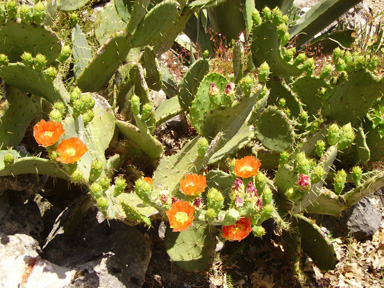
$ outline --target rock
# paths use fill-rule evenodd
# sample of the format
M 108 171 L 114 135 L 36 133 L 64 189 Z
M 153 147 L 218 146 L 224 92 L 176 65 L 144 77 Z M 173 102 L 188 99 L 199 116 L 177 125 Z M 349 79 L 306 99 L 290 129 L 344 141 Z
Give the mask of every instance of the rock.
M 352 232 L 354 237 L 358 240 L 363 241 L 368 239 L 372 237 L 374 233 L 378 230 L 381 224 L 381 212 L 373 206 L 368 198 L 364 198 L 356 204 L 345 211 L 345 218 L 348 229 Z

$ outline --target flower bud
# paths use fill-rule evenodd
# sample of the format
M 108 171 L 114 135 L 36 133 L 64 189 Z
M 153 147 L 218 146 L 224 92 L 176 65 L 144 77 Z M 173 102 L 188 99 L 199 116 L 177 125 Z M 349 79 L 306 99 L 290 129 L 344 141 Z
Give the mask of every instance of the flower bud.
M 297 194 L 295 190 L 291 187 L 292 188 L 287 189 L 285 192 L 286 197 L 291 200 L 294 200 L 296 198 Z
M 58 110 L 63 114 L 67 113 L 66 112 L 66 105 L 61 101 L 56 101 L 53 106 L 55 110 L 56 109 Z
M 266 233 L 266 231 L 264 227 L 260 226 L 254 226 L 252 229 L 252 231 L 254 235 L 254 236 L 259 237 L 263 237 Z
M 17 1 L 13 0 L 8 0 L 6 4 L 6 6 L 8 17 L 9 19 L 13 19 L 16 18 L 17 14 L 18 6 Z
M 279 160 L 279 165 L 281 166 L 283 166 L 287 163 L 290 156 L 290 154 L 288 152 L 284 151 L 280 153 Z
M 204 157 L 209 146 L 209 142 L 208 141 L 205 137 L 201 137 L 198 141 L 198 156 L 202 158 L 203 157 Z
M 57 76 L 57 72 L 58 73 L 56 68 L 51 66 L 44 70 L 44 74 L 47 79 L 52 82 Z
M 47 62 L 46 58 L 42 53 L 41 55 L 40 53 L 36 55 L 34 59 L 34 69 L 37 71 L 42 71 L 46 66 Z
M 78 87 L 75 87 L 70 94 L 70 102 L 73 106 L 75 100 L 79 100 L 80 99 L 81 91 Z
M 93 98 L 91 93 L 82 93 L 80 96 L 80 100 L 83 104 L 84 109 L 85 109 L 89 110 L 94 108 L 95 104 L 95 99 Z
M 31 53 L 27 52 L 24 52 L 21 56 L 22 61 L 24 65 L 28 67 L 32 67 L 34 63 L 34 60 Z
M 141 199 L 145 202 L 149 203 L 151 202 L 152 190 L 152 185 L 145 181 L 145 180 L 141 178 L 135 181 L 135 189 L 136 193 L 140 199 Z
M 279 39 L 283 39 L 285 35 L 285 34 L 288 30 L 288 28 L 286 24 L 284 23 L 282 23 L 277 26 L 277 35 Z
M 84 181 L 84 175 L 82 171 L 76 170 L 71 174 L 71 181 L 74 183 L 80 183 Z
M 265 6 L 262 11 L 262 14 L 264 21 L 268 22 L 272 21 L 272 13 L 271 9 L 267 6 Z
M 62 63 L 68 59 L 72 53 L 72 51 L 70 47 L 71 46 L 66 45 L 62 47 L 61 52 L 58 58 L 58 61 Z
M 253 76 L 254 75 L 248 74 L 240 80 L 239 83 L 240 88 L 243 93 L 248 97 L 251 95 L 253 87 L 255 83 L 255 80 Z
M 140 99 L 137 95 L 133 95 L 130 100 L 133 113 L 136 115 L 140 115 L 140 109 L 141 103 Z
M 303 63 L 301 67 L 301 69 L 309 74 L 309 75 L 312 74 L 313 71 L 315 67 L 315 62 L 313 58 L 307 58 Z
M 224 202 L 224 198 L 221 192 L 215 188 L 210 188 L 207 193 L 207 204 L 208 208 L 211 208 L 218 212 L 219 211 L 222 209 Z
M 58 122 L 61 122 L 63 117 L 63 115 L 60 110 L 56 109 L 52 109 L 50 113 L 49 112 L 49 116 L 50 120 Z
M 101 175 L 103 166 L 103 164 L 100 160 L 96 159 L 94 160 L 93 160 L 91 164 L 91 168 L 90 172 L 89 181 L 92 182 L 96 181 Z
M 258 69 L 258 79 L 260 83 L 266 83 L 270 74 L 270 68 L 267 62 L 263 62 Z
M 110 185 L 111 179 L 110 179 L 106 177 L 103 177 L 99 179 L 99 184 L 102 186 L 103 190 L 107 190 L 108 189 Z
M 300 174 L 299 178 L 297 182 L 297 183 L 303 191 L 304 190 L 308 190 L 311 186 L 310 178 L 309 176 L 304 174 Z
M 42 24 L 44 20 L 46 14 L 44 2 L 40 1 L 34 6 L 33 11 L 33 19 L 35 24 L 38 25 Z
M 355 185 L 358 186 L 361 184 L 362 170 L 359 166 L 354 166 L 356 167 L 353 167 L 351 172 L 350 174 Z
M 272 204 L 267 204 L 269 205 L 265 205 L 259 219 L 260 224 L 261 223 L 270 218 L 271 217 L 274 210 L 274 208 Z
M 252 12 L 251 18 L 252 16 L 253 25 L 257 26 L 261 24 L 262 23 L 262 19 L 260 13 L 257 9 L 254 9 Z
M 5 65 L 3 66 L 7 66 L 9 62 L 9 60 L 8 56 L 4 54 L 0 54 L 0 66 Z
M 153 115 L 153 104 L 150 102 L 146 103 L 145 103 L 142 108 L 142 119 L 145 120 L 146 120 L 152 117 Z
M 333 59 L 335 63 L 336 61 L 344 56 L 344 51 L 339 48 L 341 47 L 338 47 L 334 49 L 333 52 Z
M 323 167 L 324 166 L 319 165 L 314 167 L 311 176 L 311 182 L 313 183 L 317 183 L 321 181 L 324 177 L 325 175 L 325 171 Z
M 6 18 L 7 18 L 7 14 L 5 5 L 4 3 L 0 3 L 0 22 L 5 22 Z
M 306 61 L 306 57 L 305 53 L 299 53 L 297 57 L 296 57 L 294 61 L 294 65 L 297 66 L 303 63 L 304 63 L 305 59 Z
M 24 4 L 20 6 L 19 7 L 19 14 L 21 19 L 25 24 L 30 25 L 32 22 L 33 18 L 30 7 L 28 5 Z
M 341 170 L 337 171 L 337 172 L 334 178 L 334 185 L 335 193 L 339 195 L 340 195 L 342 191 L 344 188 L 346 180 L 347 174 L 342 168 Z
M 109 202 L 107 198 L 103 196 L 102 196 L 98 198 L 96 198 L 96 205 L 98 208 L 102 213 L 106 213 L 106 211 L 109 205 L 108 202 Z
M 226 211 L 222 224 L 225 226 L 232 225 L 236 223 L 236 221 L 240 219 L 240 213 L 235 209 L 231 208 Z
M 315 145 L 315 149 L 316 153 L 319 157 L 322 157 L 325 151 L 326 145 L 326 143 L 322 140 L 318 140 Z
M 263 203 L 264 206 L 268 205 L 272 203 L 273 193 L 271 189 L 267 186 L 266 186 L 263 191 L 262 195 Z
M 337 145 L 337 147 L 339 150 L 343 150 L 349 147 L 353 142 L 355 138 L 355 134 L 351 125 L 351 123 L 349 123 L 341 127 L 340 134 L 340 139 Z
M 208 208 L 206 212 L 206 216 L 208 219 L 212 219 L 216 218 L 218 214 L 215 209 L 211 208 Z
M 267 178 L 264 173 L 263 174 L 260 170 L 256 175 L 255 180 L 255 184 L 258 191 L 263 191 L 265 187 L 267 182 Z
M 5 166 L 8 166 L 13 164 L 15 159 L 14 160 L 14 156 L 10 153 L 9 152 L 5 154 L 3 160 Z
M 91 122 L 92 121 L 94 117 L 94 113 L 93 110 L 90 110 L 86 111 L 86 112 L 82 114 L 84 123 L 86 124 Z
M 114 196 L 115 197 L 116 197 L 124 192 L 125 188 L 126 188 L 127 184 L 125 179 L 121 177 L 116 177 L 115 179 Z
M 333 66 L 331 64 L 327 64 L 322 70 L 320 76 L 321 79 L 325 79 L 325 78 L 329 77 L 333 69 Z
M 53 161 L 54 161 L 59 157 L 59 153 L 56 151 L 50 151 L 48 155 L 49 159 Z
M 103 196 L 104 192 L 103 188 L 102 187 L 99 183 L 95 182 L 91 184 L 90 189 L 91 196 L 95 199 L 97 199 L 102 196 Z
M 327 139 L 329 145 L 334 145 L 339 141 L 340 137 L 340 127 L 335 123 L 331 125 L 330 125 L 328 130 Z
M 337 71 L 342 72 L 340 71 L 345 71 L 346 69 L 346 64 L 344 59 L 343 58 L 339 58 L 339 60 L 338 58 L 335 64 Z
M 70 16 L 70 23 L 72 27 L 75 27 L 78 22 L 78 14 L 74 13 L 73 12 Z
M 278 26 L 282 24 L 285 24 L 283 19 L 281 10 L 277 7 L 275 7 L 272 11 L 272 20 L 274 24 Z

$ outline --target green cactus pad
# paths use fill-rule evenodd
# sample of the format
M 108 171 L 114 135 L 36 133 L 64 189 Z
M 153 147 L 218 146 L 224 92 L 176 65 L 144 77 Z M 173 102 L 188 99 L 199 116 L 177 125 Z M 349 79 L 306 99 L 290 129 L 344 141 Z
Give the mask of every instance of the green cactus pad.
M 90 0 L 59 0 L 59 2 L 58 9 L 64 11 L 73 11 L 78 9 L 86 5 Z
M 91 60 L 92 58 L 92 52 L 89 46 L 86 38 L 79 25 L 76 24 L 72 31 L 73 52 L 74 62 L 74 69 L 73 67 L 74 73 L 77 79 Z
M 303 73 L 298 68 L 291 64 L 284 61 L 280 49 L 280 45 L 279 40 L 277 34 L 277 28 L 275 24 L 269 22 L 265 22 L 253 28 L 253 40 L 251 45 L 252 53 L 256 67 L 257 65 L 258 67 L 261 63 L 266 62 L 269 64 L 272 75 L 281 76 L 298 76 Z
M 270 88 L 270 90 L 269 103 L 277 106 L 279 102 L 279 99 L 285 99 L 286 101 L 286 106 L 283 108 L 288 108 L 292 116 L 296 117 L 297 118 L 302 110 L 301 104 L 299 100 L 298 100 L 296 96 L 289 87 L 289 86 L 284 83 L 280 82 L 283 80 L 277 79 L 270 79 L 268 82 L 268 88 Z
M 203 79 L 209 70 L 209 64 L 207 60 L 203 59 L 199 59 L 189 68 L 187 72 L 184 76 L 180 84 L 180 88 L 178 96 L 180 105 L 183 109 L 187 110 L 191 105 L 200 84 Z
M 120 208 L 117 207 L 123 203 L 129 203 L 129 205 L 133 206 L 139 213 L 146 217 L 150 217 L 154 216 L 158 214 L 158 212 L 156 209 L 149 205 L 144 205 L 142 200 L 138 197 L 136 193 L 123 193 L 116 197 L 117 204 L 116 202 L 117 219 L 124 218 L 121 220 L 126 221 L 124 220 L 125 216 L 121 217 L 119 215 Z
M 49 160 L 33 156 L 22 157 L 18 151 L 12 150 L 2 150 L 0 153 L 0 176 L 14 176 L 22 174 L 42 174 L 69 180 L 69 175 L 64 172 L 57 164 Z M 11 153 L 15 159 L 13 164 L 5 167 L 3 160 L 6 153 Z
M 279 110 L 274 107 L 268 107 L 263 111 L 258 120 L 256 124 L 255 129 L 256 136 L 262 143 L 265 147 L 273 151 L 277 152 L 281 152 L 293 145 L 294 137 L 294 133 L 291 125 L 285 113 Z
M 361 70 L 349 74 L 347 80 L 341 83 L 333 89 L 328 101 L 323 105 L 322 113 L 324 117 L 330 120 L 334 120 L 341 126 L 350 122 L 353 126 L 360 122 L 362 118 L 366 115 L 369 110 L 378 100 L 384 93 L 384 83 L 376 81 L 371 73 Z
M 322 87 L 328 87 L 325 81 L 321 79 L 316 78 L 312 76 L 306 76 L 298 79 L 292 84 L 292 90 L 297 93 L 298 97 L 302 103 L 306 105 L 305 109 L 310 116 L 318 114 L 318 113 L 322 106 L 324 102 L 319 94 L 313 92 L 318 91 Z
M 366 138 L 366 144 L 369 148 L 370 154 L 369 162 L 372 163 L 376 161 L 382 161 L 384 158 L 384 142 L 377 130 L 372 127 L 372 123 L 370 121 L 366 121 L 364 128 L 364 134 Z M 359 136 L 356 138 L 359 139 Z
M 196 1 L 192 1 L 189 5 L 189 7 L 200 7 L 209 8 L 214 7 L 221 4 L 225 2 L 227 0 L 194 0 Z
M 150 89 L 158 91 L 162 88 L 162 82 L 159 65 L 157 61 L 156 56 L 153 50 L 149 47 L 145 47 L 143 53 L 141 57 L 140 62 L 145 70 L 145 79 L 147 84 Z
M 60 54 L 61 50 L 61 43 L 57 36 L 43 27 L 34 25 L 27 25 L 23 23 L 19 23 L 12 21 L 7 21 L 6 23 L 0 26 L 0 37 L 1 41 L 0 50 L 0 54 L 6 54 L 11 62 L 16 62 L 21 60 L 20 56 L 25 52 L 29 52 L 34 56 L 39 53 L 43 54 L 47 60 L 47 65 L 49 65 L 55 61 Z
M 163 148 L 161 143 L 149 133 L 142 133 L 139 128 L 133 125 L 128 122 L 117 120 L 116 124 L 118 128 L 125 138 L 131 141 L 139 147 L 146 154 L 153 159 L 158 159 L 163 152 Z
M 170 228 L 167 229 L 164 244 L 168 254 L 173 262 L 186 271 L 206 271 L 212 263 L 214 258 L 213 256 L 215 245 L 215 241 L 213 241 L 212 236 L 207 225 L 193 224 L 195 225 L 189 227 L 188 230 L 179 232 L 172 232 Z
M 137 28 L 132 39 L 133 47 L 138 47 L 142 46 L 149 45 L 156 42 L 163 37 L 161 36 L 172 28 L 177 17 L 178 16 L 177 3 L 172 1 L 163 1 L 151 9 L 146 15 Z M 165 22 L 164 19 L 168 19 Z
M 139 2 L 131 3 L 134 1 L 126 0 L 114 0 L 114 3 L 115 9 L 117 13 L 121 20 L 127 23 L 130 20 L 131 16 L 131 12 L 133 9 L 133 5 L 138 3 Z
M 140 1 L 135 1 L 129 21 L 127 26 L 127 30 L 129 33 L 133 33 L 144 18 L 147 13 L 147 8 L 151 1 L 149 0 L 144 0 Z M 118 10 L 119 14 L 120 14 L 121 9 Z M 120 0 L 116 3 L 122 2 Z M 126 11 L 125 14 L 126 16 Z
M 40 96 L 52 103 L 56 101 L 65 101 L 69 98 L 68 93 L 63 88 L 61 80 L 57 77 L 53 82 L 45 78 L 44 72 L 39 72 L 31 68 L 27 67 L 21 63 L 12 63 L 7 66 L 0 67 L 0 76 L 6 83 L 19 89 L 23 91 L 31 93 L 35 95 Z
M 159 105 L 155 111 L 156 127 L 157 127 L 166 121 L 179 114 L 183 112 L 183 110 L 180 105 L 177 97 L 172 97 L 174 98 L 167 99 L 162 103 Z
M 102 89 L 125 59 L 131 47 L 130 43 L 129 34 L 125 32 L 120 32 L 114 37 L 109 39 L 98 51 L 92 60 L 79 76 L 77 80 L 77 86 L 84 92 L 93 92 Z
M 335 268 L 338 261 L 334 248 L 329 240 L 323 236 L 321 229 L 315 223 L 309 219 L 301 215 L 294 215 L 298 222 L 298 225 L 301 236 L 301 244 L 303 249 L 307 255 L 311 257 L 311 258 L 319 269 L 327 271 Z
M 111 2 L 106 4 L 101 11 L 96 14 L 95 29 L 95 35 L 100 45 L 103 45 L 111 36 L 113 34 L 124 29 L 127 23 L 123 22 L 115 8 L 116 2 L 114 6 L 114 4 Z
M 14 147 L 18 146 L 24 137 L 27 129 L 34 118 L 38 110 L 39 104 L 39 99 L 36 97 L 29 97 L 26 93 L 19 90 L 13 87 L 7 87 L 7 94 L 8 106 L 6 110 L 1 112 L 3 114 L 0 118 L 0 149 L 5 149 L 8 147 Z
M 355 163 L 361 163 L 365 165 L 367 164 L 370 159 L 371 152 L 369 147 L 367 143 L 366 134 L 362 127 L 358 127 L 355 140 L 355 145 L 353 147 L 355 155 Z M 373 147 L 383 147 L 378 151 L 382 150 L 381 155 L 376 153 L 375 158 L 375 160 L 381 160 L 384 156 L 384 148 L 381 140 L 379 136 L 377 135 L 372 135 L 368 136 L 371 137 L 370 141 L 373 145 Z M 370 131 L 369 134 L 373 133 L 374 134 L 378 132 L 374 131 Z M 373 137 L 373 142 L 372 140 Z
M 236 179 L 236 178 L 233 174 L 229 174 L 224 172 L 220 170 L 211 170 L 207 173 L 206 177 L 207 181 L 207 185 L 208 187 L 212 187 L 217 189 L 225 195 L 229 196 L 229 194 L 234 183 Z

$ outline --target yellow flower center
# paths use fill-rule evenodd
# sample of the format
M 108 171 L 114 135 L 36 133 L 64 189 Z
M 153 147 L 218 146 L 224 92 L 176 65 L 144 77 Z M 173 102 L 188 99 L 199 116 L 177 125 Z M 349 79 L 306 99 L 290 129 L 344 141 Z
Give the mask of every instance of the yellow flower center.
M 246 166 L 243 166 L 241 167 L 239 172 L 252 172 L 253 170 L 252 166 L 244 165 Z
M 43 137 L 48 137 L 49 138 L 53 136 L 53 132 L 47 131 L 45 131 L 43 135 L 45 136 Z
M 67 150 L 66 148 L 66 153 L 70 156 L 75 156 L 76 154 L 76 150 L 73 148 L 68 148 Z
M 188 217 L 189 218 L 187 213 L 185 212 L 177 212 L 175 215 L 176 221 L 182 223 L 182 224 L 187 221 L 188 221 Z

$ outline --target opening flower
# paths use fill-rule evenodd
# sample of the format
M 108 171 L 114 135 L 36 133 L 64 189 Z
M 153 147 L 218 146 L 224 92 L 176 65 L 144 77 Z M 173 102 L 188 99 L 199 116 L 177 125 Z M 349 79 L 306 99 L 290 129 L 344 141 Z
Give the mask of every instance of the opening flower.
M 310 188 L 311 185 L 309 176 L 304 174 L 300 174 L 298 182 L 297 182 L 300 187 L 304 189 Z
M 258 173 L 259 168 L 261 165 L 259 159 L 253 156 L 246 156 L 246 157 L 239 159 L 235 160 L 234 174 L 238 177 L 244 178 L 248 178 L 254 176 Z
M 57 148 L 57 152 L 59 153 L 59 157 L 55 159 L 58 161 L 66 164 L 70 164 L 74 163 L 80 159 L 88 150 L 85 144 L 79 139 L 75 137 L 74 137 L 61 141 Z
M 192 174 L 186 174 L 183 179 L 180 180 L 180 191 L 186 195 L 192 196 L 196 196 L 203 192 L 207 186 L 206 179 L 206 177 L 202 175 Z
M 235 224 L 227 226 L 223 226 L 223 231 L 222 235 L 224 239 L 225 238 L 230 241 L 239 241 L 239 242 L 248 236 L 251 231 L 252 231 L 250 218 L 240 218 Z
M 33 129 L 33 134 L 35 139 L 38 144 L 44 147 L 52 146 L 52 145 L 56 143 L 64 132 L 63 124 L 59 122 L 53 121 L 49 121 L 47 122 L 43 119 L 35 125 Z
M 143 180 L 149 184 L 151 184 L 152 186 L 153 182 L 153 181 L 151 177 L 144 177 Z
M 170 224 L 170 225 L 173 229 L 173 232 L 177 232 L 186 230 L 192 224 L 194 217 L 193 215 L 195 211 L 195 208 L 188 202 L 179 200 L 179 201 L 173 203 L 170 210 L 166 211 Z

